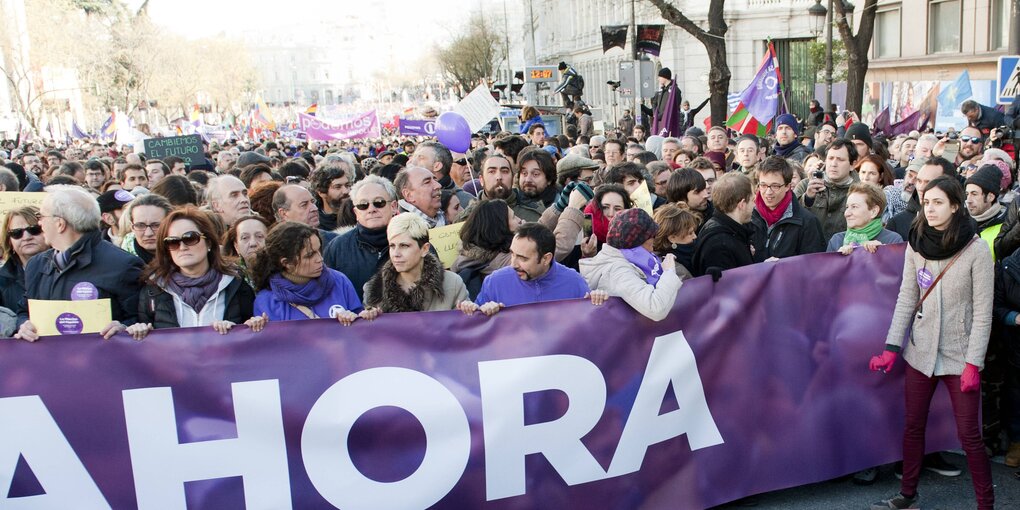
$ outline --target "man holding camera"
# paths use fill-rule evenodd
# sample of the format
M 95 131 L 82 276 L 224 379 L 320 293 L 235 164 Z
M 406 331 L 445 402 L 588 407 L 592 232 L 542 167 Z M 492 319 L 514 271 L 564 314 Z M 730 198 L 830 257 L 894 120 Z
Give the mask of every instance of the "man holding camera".
M 845 139 L 836 139 L 827 147 L 825 162 L 814 168 L 805 168 L 811 178 L 800 182 L 794 193 L 803 206 L 815 214 L 822 226 L 823 237 L 826 241 L 836 233 L 846 231 L 846 220 L 844 213 L 850 186 L 858 181 L 857 174 L 851 171 L 858 157 L 857 151 L 853 144 Z
M 969 126 L 977 129 L 980 136 L 986 136 L 990 134 L 992 129 L 997 128 L 1006 124 L 1006 120 L 1004 114 L 992 108 L 980 104 L 973 100 L 965 100 L 961 106 L 961 111 L 968 119 Z

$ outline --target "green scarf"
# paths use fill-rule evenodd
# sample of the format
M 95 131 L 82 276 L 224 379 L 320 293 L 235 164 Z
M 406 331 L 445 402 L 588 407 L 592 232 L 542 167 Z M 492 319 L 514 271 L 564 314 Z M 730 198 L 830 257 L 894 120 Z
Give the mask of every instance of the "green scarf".
M 858 229 L 852 228 L 848 228 L 843 241 L 843 247 L 854 243 L 859 245 L 876 238 L 883 229 L 881 218 L 875 218 L 863 227 Z

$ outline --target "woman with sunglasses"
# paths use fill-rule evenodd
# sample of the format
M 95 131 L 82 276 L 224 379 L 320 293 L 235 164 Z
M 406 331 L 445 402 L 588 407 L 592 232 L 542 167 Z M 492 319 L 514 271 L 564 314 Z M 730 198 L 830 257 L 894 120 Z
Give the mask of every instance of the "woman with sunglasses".
M 253 317 L 254 292 L 220 254 L 215 226 L 206 213 L 190 206 L 169 213 L 157 232 L 157 246 L 153 260 L 142 273 L 142 280 L 145 285 L 140 294 L 138 323 L 128 327 L 126 332 L 140 341 L 153 329 L 211 326 L 218 333 L 225 334 L 236 325 L 242 323 L 255 331 L 261 331 L 267 321 L 266 316 Z
M 344 274 L 324 266 L 322 254 L 322 239 L 317 229 L 301 223 L 287 221 L 276 224 L 267 234 L 266 247 L 258 252 L 252 271 L 256 285 L 255 313 L 268 316 L 269 320 L 276 321 L 328 318 L 334 319 L 347 326 L 359 317 L 370 320 L 378 316 L 378 310 L 365 311 L 350 280 Z
M 133 200 L 128 206 L 128 214 L 131 231 L 122 242 L 121 248 L 128 252 L 137 256 L 147 265 L 154 259 L 157 246 L 158 230 L 162 221 L 172 210 L 172 206 L 168 200 L 162 196 L 152 193 L 148 193 Z
M 25 294 L 25 268 L 28 261 L 31 257 L 50 248 L 42 234 L 42 229 L 38 222 L 39 208 L 34 206 L 27 206 L 10 211 L 3 220 L 2 229 L 3 234 L 2 255 L 5 262 L 0 270 L 0 306 L 13 310 L 17 309 L 18 300 Z

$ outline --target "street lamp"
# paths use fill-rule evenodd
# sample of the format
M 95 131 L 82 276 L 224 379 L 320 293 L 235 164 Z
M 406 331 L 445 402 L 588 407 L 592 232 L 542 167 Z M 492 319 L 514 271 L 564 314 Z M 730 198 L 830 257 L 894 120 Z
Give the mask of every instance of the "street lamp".
M 815 0 L 815 4 L 808 9 L 808 12 L 811 17 L 812 28 L 811 32 L 816 37 L 821 35 L 827 14 L 827 10 L 825 6 L 821 5 L 821 0 Z
M 818 25 L 824 21 L 826 36 L 826 43 L 825 82 L 826 88 L 825 101 L 822 106 L 823 110 L 828 109 L 832 102 L 832 81 L 833 65 L 832 58 L 833 54 L 832 43 L 833 42 L 832 29 L 833 0 L 827 0 L 828 4 L 827 8 L 821 5 L 821 0 L 815 0 L 815 4 L 808 9 L 808 13 L 812 16 L 812 21 L 816 29 L 815 33 L 820 36 L 821 30 Z M 844 0 L 844 8 L 849 4 Z M 849 9 L 853 8 L 851 3 Z

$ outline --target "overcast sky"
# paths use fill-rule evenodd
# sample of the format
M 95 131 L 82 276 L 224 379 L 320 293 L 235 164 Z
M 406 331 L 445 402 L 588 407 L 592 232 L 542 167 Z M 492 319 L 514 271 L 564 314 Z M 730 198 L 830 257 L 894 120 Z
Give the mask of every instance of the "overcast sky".
M 470 8 L 477 9 L 482 0 L 389 0 L 399 15 L 388 17 L 378 16 L 372 0 L 198 0 L 149 0 L 149 13 L 153 21 L 187 37 L 192 38 L 223 33 L 230 36 L 238 36 L 245 29 L 273 30 L 280 25 L 289 25 L 308 17 L 342 16 L 354 12 L 364 15 L 378 24 L 378 30 L 415 43 L 407 45 L 409 52 L 431 47 L 431 43 L 446 41 L 458 22 L 466 19 Z M 126 0 L 130 8 L 137 9 L 144 0 Z M 453 13 L 463 13 L 454 18 Z

